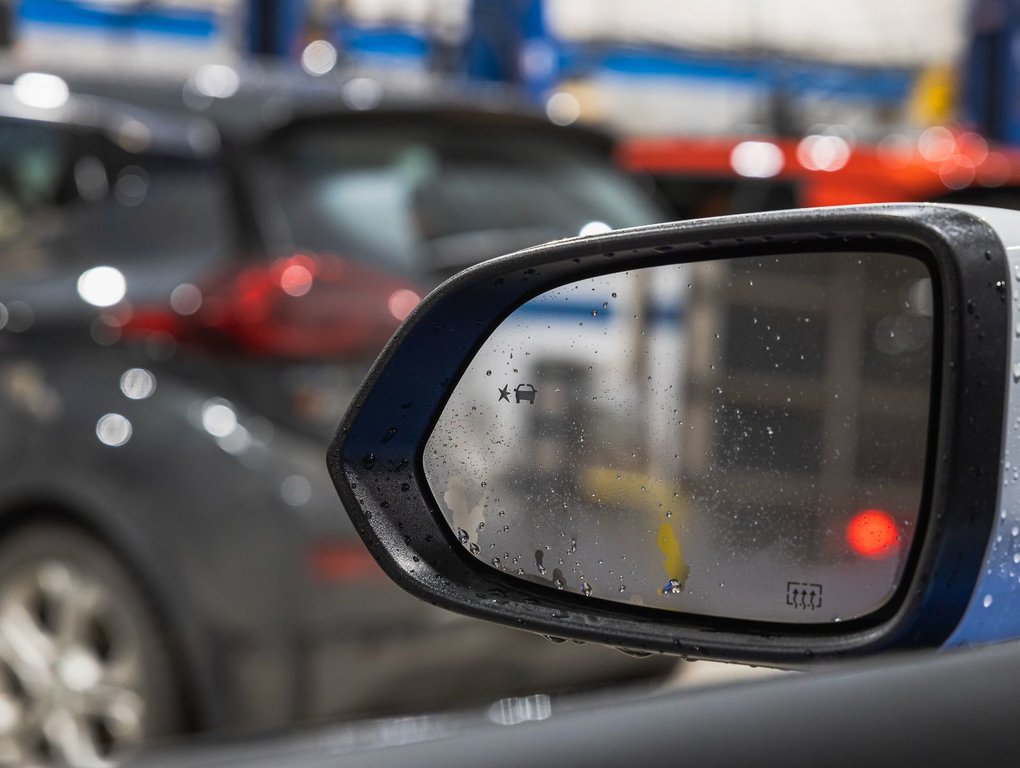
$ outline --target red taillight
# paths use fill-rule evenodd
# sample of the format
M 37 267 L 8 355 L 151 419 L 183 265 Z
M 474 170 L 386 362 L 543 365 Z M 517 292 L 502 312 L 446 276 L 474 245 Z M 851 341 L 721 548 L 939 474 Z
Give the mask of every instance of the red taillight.
M 362 582 L 369 581 L 385 581 L 386 577 L 371 555 L 360 542 L 352 542 L 343 540 L 331 541 L 318 541 L 308 550 L 308 566 L 310 575 L 314 581 L 322 583 Z
M 249 353 L 291 358 L 325 358 L 376 354 L 421 297 L 405 282 L 375 269 L 336 257 L 296 254 L 265 265 L 251 265 L 209 284 L 202 292 L 198 309 L 184 316 L 171 308 L 135 311 L 121 323 L 124 335 L 135 336 L 161 332 L 170 333 L 179 343 L 234 348 Z
M 846 534 L 848 544 L 855 553 L 870 558 L 883 558 L 895 552 L 899 543 L 899 532 L 896 523 L 888 513 L 880 510 L 871 509 L 860 512 L 854 516 L 848 525 Z

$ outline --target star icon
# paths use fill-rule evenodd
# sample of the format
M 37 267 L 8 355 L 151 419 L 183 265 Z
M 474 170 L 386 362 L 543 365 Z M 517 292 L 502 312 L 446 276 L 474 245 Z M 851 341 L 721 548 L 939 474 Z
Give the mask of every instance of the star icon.
M 509 389 L 508 385 L 503 385 L 505 386 L 499 389 L 500 394 L 499 399 L 500 401 L 505 400 L 510 403 L 509 396 Z

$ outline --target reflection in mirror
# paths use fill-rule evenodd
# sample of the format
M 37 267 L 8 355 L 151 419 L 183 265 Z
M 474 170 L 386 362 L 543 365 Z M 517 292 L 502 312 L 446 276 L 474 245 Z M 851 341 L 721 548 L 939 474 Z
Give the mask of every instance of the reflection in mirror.
M 887 603 L 898 585 L 917 523 L 926 464 L 934 321 L 929 269 L 917 258 L 885 253 L 810 253 L 701 262 L 605 275 L 550 290 L 517 309 L 488 338 L 459 381 L 424 450 L 425 475 L 439 507 L 464 547 L 487 564 L 516 576 L 595 598 L 712 616 L 792 623 L 840 621 L 865 616 Z

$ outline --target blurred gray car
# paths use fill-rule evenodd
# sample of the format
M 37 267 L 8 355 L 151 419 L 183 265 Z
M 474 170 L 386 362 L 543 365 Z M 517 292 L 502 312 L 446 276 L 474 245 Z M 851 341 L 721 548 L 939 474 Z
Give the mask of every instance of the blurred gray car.
M 608 140 L 597 134 L 557 127 L 508 105 L 498 92 L 468 102 L 425 82 L 399 88 L 360 75 L 313 78 L 278 70 L 207 67 L 186 81 L 95 81 L 13 71 L 0 88 L 0 592 L 0 763 L 102 764 L 123 747 L 184 730 L 265 728 L 341 715 L 390 713 L 667 673 L 672 661 L 631 659 L 602 649 L 564 649 L 537 637 L 455 616 L 406 596 L 385 579 L 354 533 L 327 477 L 323 457 L 331 431 L 380 347 L 428 289 L 467 264 L 557 237 L 646 223 L 660 214 L 610 166 Z

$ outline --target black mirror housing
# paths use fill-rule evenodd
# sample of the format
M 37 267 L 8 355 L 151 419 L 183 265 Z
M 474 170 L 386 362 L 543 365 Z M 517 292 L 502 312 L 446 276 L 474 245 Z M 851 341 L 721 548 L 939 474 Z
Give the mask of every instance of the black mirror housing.
M 387 574 L 405 589 L 435 605 L 548 635 L 607 644 L 642 652 L 667 651 L 689 657 L 794 666 L 819 658 L 869 653 L 894 647 L 940 646 L 951 636 L 971 604 L 993 528 L 999 488 L 1011 334 L 1010 273 L 1003 235 L 976 211 L 929 205 L 891 205 L 781 212 L 659 225 L 552 243 L 493 260 L 460 273 L 431 294 L 404 323 L 379 358 L 340 425 L 326 459 L 341 500 L 367 546 Z M 789 624 L 671 612 L 638 605 L 624 605 L 527 582 L 480 562 L 463 546 L 441 512 L 423 471 L 423 449 L 446 403 L 473 356 L 498 325 L 523 303 L 549 290 L 584 278 L 646 267 L 776 254 L 849 250 L 903 254 L 921 260 L 930 270 L 934 303 L 931 417 L 920 514 L 903 575 L 894 596 L 877 611 L 849 621 Z M 525 389 L 508 397 L 523 397 L 525 409 L 535 394 Z

